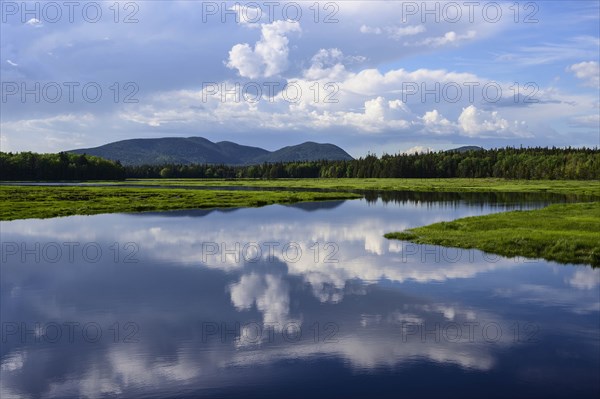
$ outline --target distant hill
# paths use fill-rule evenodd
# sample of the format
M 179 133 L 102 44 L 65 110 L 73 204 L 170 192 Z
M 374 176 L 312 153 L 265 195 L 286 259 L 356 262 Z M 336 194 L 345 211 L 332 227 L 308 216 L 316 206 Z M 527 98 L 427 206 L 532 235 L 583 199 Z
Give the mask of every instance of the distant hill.
M 480 151 L 484 150 L 484 148 L 477 146 L 463 146 L 453 149 L 447 150 L 447 152 L 461 152 L 476 151 Z
M 254 161 L 258 163 L 269 162 L 286 162 L 293 161 L 316 160 L 321 160 L 325 159 L 330 160 L 351 160 L 353 158 L 338 146 L 331 144 L 323 144 L 312 142 L 307 142 L 297 145 L 284 147 L 273 152 L 263 155 L 257 157 Z
M 225 141 L 215 143 L 202 137 L 180 138 L 132 139 L 109 143 L 98 147 L 72 150 L 67 152 L 79 154 L 83 153 L 121 162 L 124 165 L 162 164 L 166 163 L 185 164 L 212 164 L 245 165 L 276 162 L 328 160 L 349 160 L 354 159 L 341 148 L 331 144 L 322 144 L 311 142 L 282 148 L 272 152 L 258 147 L 246 146 L 231 142 Z

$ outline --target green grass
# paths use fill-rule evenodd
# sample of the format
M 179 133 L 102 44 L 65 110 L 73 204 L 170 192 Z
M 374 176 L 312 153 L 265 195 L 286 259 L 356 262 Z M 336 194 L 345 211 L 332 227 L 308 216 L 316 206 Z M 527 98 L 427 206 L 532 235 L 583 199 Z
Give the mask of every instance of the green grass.
M 278 203 L 285 204 L 300 202 L 359 198 L 361 196 L 350 193 L 304 192 L 285 191 L 281 192 L 267 191 L 243 191 L 167 189 L 108 187 L 72 187 L 0 186 L 0 220 L 9 220 L 33 218 L 47 218 L 74 215 L 87 215 L 104 213 L 158 211 L 185 209 L 225 207 L 255 207 Z
M 391 239 L 399 239 L 421 244 L 429 244 L 469 249 L 473 248 L 508 257 L 521 256 L 531 258 L 540 258 L 561 263 L 590 264 L 596 267 L 600 266 L 600 201 L 591 203 L 555 204 L 539 210 L 506 212 L 481 216 L 464 218 L 449 222 L 442 222 L 401 232 L 387 233 L 385 237 Z
M 313 188 L 335 190 L 389 190 L 435 192 L 529 192 L 585 195 L 600 197 L 600 181 L 554 180 L 532 180 L 478 179 L 451 178 L 443 179 L 415 179 L 399 178 L 357 179 L 341 178 L 339 179 L 274 179 L 270 180 L 250 179 L 129 179 L 124 182 L 114 184 L 130 184 L 175 186 L 179 185 L 192 186 L 243 186 L 294 189 L 298 188 L 307 189 Z

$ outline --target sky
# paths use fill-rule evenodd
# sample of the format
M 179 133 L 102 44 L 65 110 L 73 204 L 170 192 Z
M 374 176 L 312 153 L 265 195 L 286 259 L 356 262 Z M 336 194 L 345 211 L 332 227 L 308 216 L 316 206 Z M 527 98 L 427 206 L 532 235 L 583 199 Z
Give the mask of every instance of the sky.
M 329 142 L 338 145 L 355 157 L 376 154 L 448 149 L 464 145 L 477 145 L 487 148 L 510 146 L 600 146 L 600 1 L 454 1 L 217 2 L 205 1 L 56 1 L 18 2 L 1 0 L 0 61 L 1 86 L 0 147 L 2 151 L 54 152 L 95 146 L 131 138 L 182 137 L 201 136 L 213 141 L 231 141 L 272 150 L 306 141 Z

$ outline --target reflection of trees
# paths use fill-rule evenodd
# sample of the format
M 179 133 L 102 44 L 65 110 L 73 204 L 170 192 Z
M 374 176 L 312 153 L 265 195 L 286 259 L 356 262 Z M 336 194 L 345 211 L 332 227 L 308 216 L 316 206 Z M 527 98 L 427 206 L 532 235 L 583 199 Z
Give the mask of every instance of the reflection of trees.
M 589 197 L 582 195 L 570 194 L 566 195 L 550 193 L 479 192 L 426 192 L 404 191 L 385 191 L 369 190 L 360 192 L 364 195 L 367 202 L 372 203 L 380 199 L 385 203 L 393 203 L 403 205 L 410 203 L 443 203 L 458 206 L 459 203 L 492 205 L 497 204 L 533 204 L 531 203 L 544 204 L 586 201 Z

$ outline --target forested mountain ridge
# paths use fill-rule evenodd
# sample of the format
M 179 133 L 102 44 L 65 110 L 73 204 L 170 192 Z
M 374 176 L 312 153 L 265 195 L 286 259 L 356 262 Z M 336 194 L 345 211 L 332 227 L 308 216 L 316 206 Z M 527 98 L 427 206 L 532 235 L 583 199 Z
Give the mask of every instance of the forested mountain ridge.
M 332 160 L 349 160 L 354 159 L 341 148 L 331 144 L 324 144 L 309 142 L 283 148 L 272 152 L 262 148 L 242 145 L 228 141 L 214 142 L 201 137 L 140 139 L 132 139 L 119 141 L 93 148 L 79 149 L 68 151 L 72 153 L 93 155 L 120 162 L 124 165 L 188 164 L 210 164 L 243 165 L 277 162 L 314 161 L 323 159 Z

